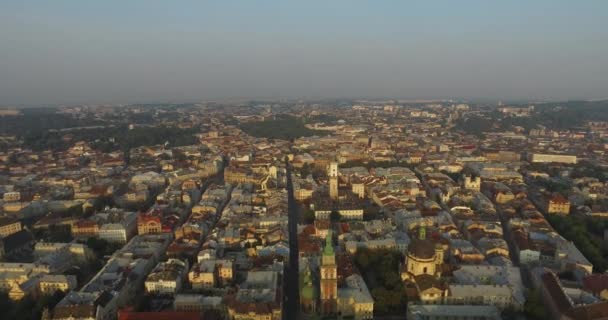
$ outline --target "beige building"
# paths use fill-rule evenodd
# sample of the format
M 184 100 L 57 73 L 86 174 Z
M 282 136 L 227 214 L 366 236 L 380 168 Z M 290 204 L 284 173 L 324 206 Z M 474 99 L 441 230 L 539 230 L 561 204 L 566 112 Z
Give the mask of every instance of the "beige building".
M 294 194 L 293 194 L 296 200 L 301 201 L 312 198 L 313 190 L 314 189 L 298 188 L 294 191 Z
M 556 163 L 573 164 L 577 164 L 577 156 L 573 155 L 552 154 L 548 154 L 532 153 L 529 157 L 530 162 L 537 163 Z
M 22 230 L 22 226 L 20 221 L 16 219 L 8 218 L 0 218 L 0 238 L 3 238 L 15 233 L 16 233 Z
M 37 296 L 37 292 L 39 277 L 31 277 L 26 280 L 20 283 L 16 283 L 13 285 L 8 293 L 10 299 L 15 301 L 20 300 L 26 296 L 26 295 L 30 295 L 35 297 Z
M 330 197 L 332 200 L 336 200 L 339 198 L 338 185 L 338 166 L 337 162 L 331 162 L 329 166 L 328 165 L 329 187 L 329 193 Z
M 177 259 L 169 259 L 168 261 L 159 263 L 148 276 L 145 281 L 145 292 L 151 294 L 169 294 L 173 295 L 180 291 L 182 286 L 182 283 L 186 276 L 186 272 L 188 271 L 188 263 Z
M 481 185 L 481 179 L 480 177 L 476 177 L 472 178 L 471 176 L 465 176 L 464 178 L 463 187 L 468 190 L 479 191 L 480 191 Z
M 76 276 L 72 275 L 45 275 L 41 277 L 39 284 L 40 291 L 42 294 L 46 294 L 50 295 L 57 291 L 67 292 L 74 289 L 77 285 L 77 281 Z
M 346 317 L 357 320 L 373 319 L 374 301 L 363 278 L 358 274 L 353 274 L 345 279 L 346 287 L 338 289 L 338 293 L 337 304 L 338 312 L 342 317 L 346 318 Z
M 215 287 L 216 283 L 216 267 L 215 260 L 203 260 L 193 265 L 193 266 L 188 274 L 188 279 L 191 284 L 192 288 L 196 290 Z
M 3 196 L 3 200 L 6 202 L 15 202 L 20 201 L 21 197 L 21 196 L 20 192 L 5 192 Z
M 552 214 L 557 214 L 568 215 L 570 212 L 570 202 L 560 194 L 557 194 L 549 199 L 547 205 L 547 213 Z
M 228 260 L 217 260 L 216 263 L 217 275 L 218 273 L 219 280 L 222 284 L 233 280 L 234 267 L 232 261 Z
M 360 208 L 353 208 L 351 209 L 339 209 L 338 212 L 340 215 L 341 219 L 348 220 L 363 220 L 364 209 Z
M 365 187 L 363 183 L 352 183 L 351 188 L 352 186 L 352 192 L 357 195 L 361 199 L 365 197 Z
M 234 184 L 245 183 L 249 183 L 259 187 L 264 190 L 266 189 L 266 185 L 269 179 L 269 175 L 254 172 L 250 169 L 241 168 L 235 167 L 226 167 L 224 170 L 224 179 L 226 183 Z

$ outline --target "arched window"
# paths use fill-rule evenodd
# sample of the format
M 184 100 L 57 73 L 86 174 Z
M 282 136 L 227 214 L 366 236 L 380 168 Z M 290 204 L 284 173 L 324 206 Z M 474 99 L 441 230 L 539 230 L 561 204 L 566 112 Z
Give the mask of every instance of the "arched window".
M 423 269 L 423 273 L 426 274 L 427 272 L 427 267 L 424 267 Z

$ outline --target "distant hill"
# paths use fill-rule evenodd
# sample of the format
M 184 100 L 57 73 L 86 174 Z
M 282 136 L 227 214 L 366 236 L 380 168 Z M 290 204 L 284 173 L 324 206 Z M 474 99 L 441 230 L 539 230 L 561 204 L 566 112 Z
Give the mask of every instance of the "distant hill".
M 479 135 L 485 132 L 501 130 L 508 130 L 514 126 L 519 126 L 528 131 L 541 125 L 551 129 L 572 129 L 583 126 L 587 121 L 608 121 L 608 100 L 603 100 L 599 101 L 578 101 L 556 102 L 536 104 L 533 113 L 528 117 L 515 117 L 502 114 L 495 110 L 483 114 L 457 120 L 456 128 L 471 134 Z

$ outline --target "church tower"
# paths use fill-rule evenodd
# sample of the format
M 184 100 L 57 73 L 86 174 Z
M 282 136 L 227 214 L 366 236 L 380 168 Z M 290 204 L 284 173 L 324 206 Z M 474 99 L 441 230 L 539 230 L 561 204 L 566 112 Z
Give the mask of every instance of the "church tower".
M 464 179 L 463 187 L 468 190 L 479 191 L 480 191 L 481 183 L 481 179 L 480 177 L 476 177 L 472 178 L 470 175 L 466 175 L 465 174 Z
M 321 311 L 322 314 L 334 314 L 337 310 L 337 269 L 334 251 L 332 241 L 332 233 L 330 229 L 327 235 L 325 246 L 322 253 L 322 257 L 320 269 L 321 276 L 320 285 Z
M 315 287 L 313 283 L 312 274 L 310 269 L 310 265 L 307 263 L 303 271 L 300 272 L 300 298 L 301 310 L 305 313 L 316 313 L 316 304 L 318 300 L 318 292 Z
M 338 164 L 335 162 L 331 162 L 328 169 L 329 183 L 329 188 L 330 198 L 333 200 L 338 200 L 339 195 L 338 190 Z

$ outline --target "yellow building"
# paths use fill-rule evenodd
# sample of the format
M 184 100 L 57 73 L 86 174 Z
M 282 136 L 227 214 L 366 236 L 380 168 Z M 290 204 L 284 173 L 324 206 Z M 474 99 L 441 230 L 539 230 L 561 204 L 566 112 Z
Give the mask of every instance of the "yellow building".
M 436 245 L 433 241 L 426 239 L 414 239 L 408 247 L 408 251 L 406 265 L 406 269 L 402 274 L 403 280 L 407 280 L 417 276 L 425 274 L 439 277 L 441 274 L 441 270 L 439 267 L 443 262 L 443 249 L 440 245 Z
M 0 238 L 3 238 L 15 233 L 16 233 L 22 230 L 22 226 L 20 221 L 16 219 L 10 218 L 0 218 Z
M 267 174 L 256 173 L 249 169 L 240 168 L 236 167 L 228 167 L 224 169 L 224 179 L 226 183 L 236 184 L 243 183 L 249 183 L 259 187 L 264 190 L 266 189 L 266 185 L 269 179 L 269 175 Z
M 234 268 L 231 260 L 220 260 L 216 262 L 216 266 L 219 279 L 221 283 L 225 283 L 229 282 L 233 280 L 233 270 Z
M 329 178 L 329 194 L 331 199 L 334 200 L 338 200 L 339 197 L 338 180 L 337 176 L 333 176 Z
M 20 300 L 27 295 L 37 296 L 38 278 L 36 277 L 32 277 L 22 282 L 15 282 L 13 286 L 10 289 L 8 293 L 10 299 L 15 301 Z
M 335 162 L 331 162 L 329 166 L 328 165 L 329 187 L 329 191 L 330 197 L 332 200 L 336 200 L 339 198 L 338 183 L 338 164 Z
M 496 203 L 500 204 L 504 204 L 514 199 L 515 197 L 515 195 L 511 192 L 498 191 L 494 196 L 494 199 Z
M 577 155 L 550 154 L 544 154 L 534 153 L 529 155 L 529 161 L 535 163 L 555 163 L 576 164 L 577 162 Z
M 76 276 L 72 275 L 45 275 L 40 278 L 39 286 L 41 294 L 46 294 L 50 295 L 58 291 L 67 292 L 74 289 L 77 285 L 77 281 Z
M 362 183 L 352 183 L 351 188 L 352 186 L 352 192 L 357 195 L 361 199 L 365 197 L 365 191 L 364 184 Z
M 215 274 L 216 268 L 214 260 L 203 260 L 193 266 L 188 274 L 188 279 L 193 289 L 213 288 L 216 284 L 215 278 L 216 280 Z
M 294 193 L 295 200 L 302 201 L 312 198 L 313 193 L 313 189 L 299 188 L 297 188 Z
M 569 214 L 570 210 L 570 202 L 566 199 L 560 194 L 558 194 L 549 199 L 547 206 L 547 213 L 552 214 L 561 214 L 565 215 Z
M 481 185 L 481 179 L 480 177 L 476 177 L 472 178 L 471 176 L 465 176 L 464 178 L 463 187 L 468 190 L 480 191 Z
M 5 192 L 3 196 L 3 200 L 6 202 L 15 202 L 20 201 L 21 197 L 21 196 L 20 192 Z
M 345 279 L 346 286 L 339 289 L 338 296 L 338 311 L 342 318 L 350 317 L 355 320 L 360 320 L 373 319 L 374 301 L 362 277 L 358 274 L 353 274 Z

